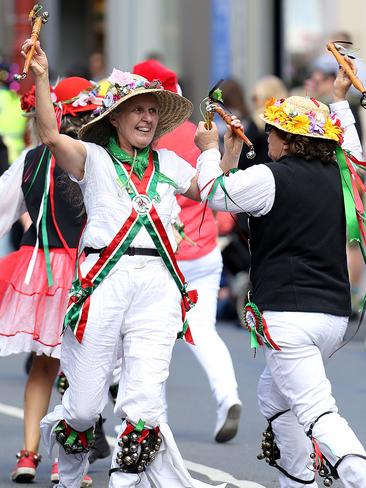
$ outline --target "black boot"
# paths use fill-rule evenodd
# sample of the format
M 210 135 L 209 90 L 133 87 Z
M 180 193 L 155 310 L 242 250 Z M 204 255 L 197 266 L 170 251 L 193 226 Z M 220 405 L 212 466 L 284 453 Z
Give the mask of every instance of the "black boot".
M 89 462 L 90 464 L 94 463 L 97 459 L 101 459 L 110 456 L 111 450 L 104 433 L 103 424 L 106 420 L 101 418 L 95 425 L 95 440 L 94 445 L 91 449 L 89 455 Z

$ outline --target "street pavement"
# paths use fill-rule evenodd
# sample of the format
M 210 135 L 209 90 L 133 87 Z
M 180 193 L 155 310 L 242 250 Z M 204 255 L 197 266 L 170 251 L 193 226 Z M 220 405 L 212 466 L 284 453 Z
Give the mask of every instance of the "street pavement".
M 193 476 L 214 485 L 227 480 L 229 488 L 279 488 L 276 470 L 256 459 L 262 432 L 267 424 L 257 410 L 256 397 L 256 384 L 264 363 L 262 353 L 258 352 L 255 359 L 249 348 L 247 332 L 232 324 L 219 324 L 219 332 L 231 351 L 239 385 L 240 395 L 244 405 L 239 434 L 234 440 L 226 444 L 218 444 L 213 441 L 213 430 L 215 422 L 215 407 L 205 375 L 192 354 L 182 341 L 178 341 L 175 348 L 167 390 L 169 409 L 169 421 L 179 447 Z M 366 352 L 363 342 L 365 331 L 364 327 L 351 342 L 332 357 L 328 366 L 328 371 L 340 411 L 348 420 L 362 442 L 366 445 L 365 401 L 366 397 Z M 22 446 L 22 423 L 20 419 L 24 384 L 26 379 L 24 371 L 24 354 L 0 359 L 0 488 L 14 487 L 14 483 L 10 481 L 9 474 L 15 463 L 15 454 Z M 93 478 L 95 488 L 107 488 L 109 458 L 97 462 L 91 466 L 90 473 Z M 43 460 L 38 469 L 36 483 L 31 484 L 35 488 L 45 488 L 50 486 L 49 475 L 51 462 L 42 450 Z M 107 418 L 105 428 L 108 436 L 114 436 L 114 426 L 117 422 L 110 404 L 103 415 Z M 56 391 L 52 400 L 53 404 L 59 400 Z M 332 488 L 340 488 L 341 484 L 335 481 Z

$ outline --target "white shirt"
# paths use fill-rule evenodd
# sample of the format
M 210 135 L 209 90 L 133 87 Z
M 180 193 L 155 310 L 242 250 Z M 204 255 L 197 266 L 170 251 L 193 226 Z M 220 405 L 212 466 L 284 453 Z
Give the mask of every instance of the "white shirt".
M 83 142 L 87 152 L 84 178 L 79 181 L 73 178 L 80 186 L 84 199 L 87 215 L 87 223 L 83 234 L 82 245 L 99 249 L 108 245 L 113 239 L 131 213 L 132 209 L 132 203 L 126 189 L 121 187 L 111 158 L 104 148 L 96 144 Z M 190 164 L 171 151 L 158 149 L 160 171 L 176 183 L 177 189 L 170 184 L 159 182 L 157 186 L 157 192 L 160 197 L 160 202 L 154 205 L 168 235 L 174 250 L 176 245 L 170 222 L 175 204 L 175 194 L 180 193 L 185 193 L 189 188 L 196 171 Z M 131 244 L 135 247 L 156 248 L 146 229 L 142 227 Z
M 208 205 L 215 210 L 222 210 L 234 213 L 246 212 L 255 217 L 266 215 L 272 208 L 275 197 L 275 180 L 272 172 L 264 163 L 252 166 L 245 170 L 239 170 L 225 178 L 225 188 L 233 202 L 227 198 L 219 185 L 213 198 Z M 355 126 L 355 119 L 349 107 L 348 101 L 341 101 L 329 105 L 332 112 L 340 119 L 342 125 L 345 129 L 342 147 L 350 151 L 357 159 L 362 160 L 362 147 Z M 198 159 L 197 168 L 199 172 L 198 183 L 200 189 L 204 189 L 201 193 L 202 200 L 206 199 L 211 186 L 211 182 L 223 173 L 219 166 L 221 157 L 219 151 L 214 148 L 203 152 Z
M 21 215 L 27 211 L 27 210 L 22 189 L 22 184 L 25 158 L 27 153 L 31 148 L 28 148 L 23 151 L 18 158 L 0 178 L 0 238 L 4 236 L 10 229 L 14 222 L 16 222 Z

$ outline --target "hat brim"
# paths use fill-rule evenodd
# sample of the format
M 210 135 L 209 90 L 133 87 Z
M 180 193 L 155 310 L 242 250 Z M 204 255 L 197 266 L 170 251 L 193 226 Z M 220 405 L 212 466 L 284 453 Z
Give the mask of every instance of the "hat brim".
M 154 138 L 156 139 L 178 127 L 181 124 L 192 114 L 193 109 L 193 105 L 189 100 L 182 96 L 172 92 L 162 89 L 153 88 L 149 89 L 139 88 L 123 97 L 97 117 L 86 124 L 80 129 L 79 136 L 84 141 L 98 143 L 103 145 L 110 134 L 113 128 L 107 116 L 121 104 L 129 99 L 139 95 L 152 94 L 157 98 L 159 106 L 159 119 Z
M 303 137 L 307 137 L 320 139 L 334 141 L 338 142 L 338 137 L 329 137 L 324 134 L 317 133 L 315 134 L 308 133 L 306 134 L 297 134 L 283 128 L 280 123 L 277 123 L 273 121 L 269 121 L 264 115 L 265 114 L 260 114 L 257 116 L 267 124 L 275 127 L 284 132 L 289 133 L 295 135 L 299 135 Z

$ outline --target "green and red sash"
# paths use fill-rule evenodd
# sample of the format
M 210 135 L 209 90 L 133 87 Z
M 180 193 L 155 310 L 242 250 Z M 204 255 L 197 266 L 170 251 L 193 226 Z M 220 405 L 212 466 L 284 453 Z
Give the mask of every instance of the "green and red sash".
M 97 287 L 111 271 L 126 251 L 142 227 L 145 227 L 153 241 L 160 255 L 175 281 L 182 296 L 181 304 L 183 327 L 179 337 L 184 337 L 187 342 L 193 343 L 192 338 L 186 317 L 186 313 L 197 301 L 197 290 L 187 291 L 187 284 L 179 268 L 167 234 L 153 203 L 156 192 L 159 174 L 159 163 L 157 153 L 150 150 L 148 165 L 141 180 L 133 173 L 129 174 L 128 169 L 114 155 L 110 153 L 120 184 L 125 188 L 132 201 L 133 207 L 130 215 L 124 223 L 112 241 L 105 249 L 97 261 L 84 278 L 81 277 L 77 267 L 76 278 L 73 283 L 64 323 L 64 327 L 71 327 L 78 341 L 81 342 L 86 327 L 90 303 L 90 296 Z

